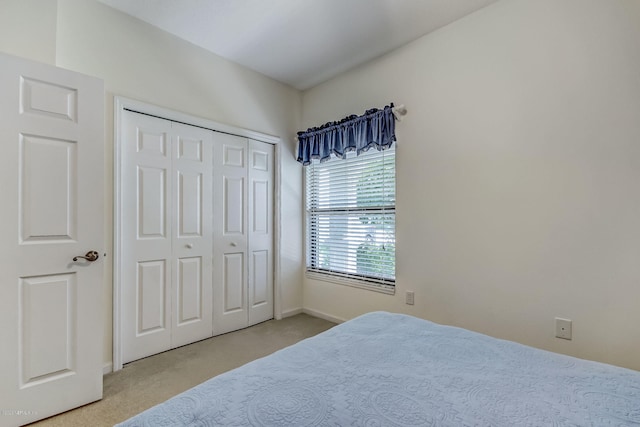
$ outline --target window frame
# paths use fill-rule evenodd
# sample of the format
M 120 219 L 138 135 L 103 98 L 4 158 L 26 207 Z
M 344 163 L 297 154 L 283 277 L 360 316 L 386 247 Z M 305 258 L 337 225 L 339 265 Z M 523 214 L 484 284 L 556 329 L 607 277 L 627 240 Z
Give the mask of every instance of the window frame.
M 396 286 L 395 267 L 393 279 L 382 279 L 354 273 L 348 273 L 315 267 L 312 267 L 312 261 L 311 261 L 313 249 L 311 239 L 311 232 L 310 217 L 313 215 L 308 208 L 309 186 L 308 178 L 309 170 L 304 170 L 304 178 L 303 195 L 304 221 L 305 277 L 312 279 L 324 281 L 392 295 L 396 294 L 395 293 Z M 388 207 L 373 209 L 365 207 L 350 209 L 347 208 L 334 210 L 340 212 L 375 210 L 377 213 L 382 211 L 391 213 L 394 217 L 394 230 L 393 235 L 395 243 L 396 236 L 395 217 L 396 213 L 397 197 L 394 197 L 393 208 Z M 394 183 L 397 176 L 396 165 L 396 160 L 395 145 L 390 149 L 394 151 L 394 161 L 393 165 Z M 331 161 L 340 161 L 332 157 Z M 394 250 L 394 264 L 396 259 Z M 374 147 L 371 151 L 376 151 Z M 319 162 L 314 159 L 314 163 Z M 360 155 L 366 155 L 366 152 Z

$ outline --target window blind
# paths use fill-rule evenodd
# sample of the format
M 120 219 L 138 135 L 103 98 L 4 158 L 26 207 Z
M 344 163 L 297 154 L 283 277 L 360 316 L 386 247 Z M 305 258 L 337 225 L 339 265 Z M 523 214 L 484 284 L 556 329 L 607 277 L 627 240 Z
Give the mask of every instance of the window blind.
M 307 253 L 307 271 L 331 275 L 339 279 L 355 279 L 373 286 L 394 287 L 395 280 L 395 146 L 386 150 L 380 151 L 373 149 L 356 156 L 355 152 L 348 153 L 346 159 L 331 159 L 322 163 L 315 161 L 306 168 Z

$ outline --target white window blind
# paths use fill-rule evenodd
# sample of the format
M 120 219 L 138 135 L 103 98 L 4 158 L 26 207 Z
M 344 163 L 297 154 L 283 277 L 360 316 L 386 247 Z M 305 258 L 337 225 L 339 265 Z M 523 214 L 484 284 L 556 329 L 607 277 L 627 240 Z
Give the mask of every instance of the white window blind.
M 357 156 L 351 151 L 344 160 L 334 158 L 324 163 L 314 162 L 306 168 L 307 252 L 307 271 L 315 273 L 330 275 L 335 279 L 357 280 L 366 287 L 371 286 L 393 289 L 395 282 L 395 147 L 382 151 L 372 149 Z

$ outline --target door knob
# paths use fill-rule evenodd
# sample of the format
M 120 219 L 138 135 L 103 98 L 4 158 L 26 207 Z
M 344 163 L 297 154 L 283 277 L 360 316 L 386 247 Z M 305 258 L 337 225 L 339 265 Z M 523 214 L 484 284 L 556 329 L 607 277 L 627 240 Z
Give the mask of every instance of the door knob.
M 234 242 L 232 242 L 229 244 L 233 247 L 236 247 L 238 245 Z
M 79 258 L 82 258 L 86 260 L 91 262 L 96 261 L 99 257 L 99 253 L 96 251 L 89 251 L 83 256 L 77 256 L 73 258 L 73 261 L 78 261 Z
M 192 249 L 193 248 L 193 244 L 189 243 L 190 244 L 186 244 L 185 247 L 189 249 Z

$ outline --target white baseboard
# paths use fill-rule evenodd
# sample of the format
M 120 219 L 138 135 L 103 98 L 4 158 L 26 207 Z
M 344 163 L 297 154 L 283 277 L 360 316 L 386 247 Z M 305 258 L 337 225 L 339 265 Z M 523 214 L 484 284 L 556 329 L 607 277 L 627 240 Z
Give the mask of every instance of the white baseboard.
M 294 309 L 287 310 L 282 312 L 282 318 L 290 317 L 299 314 L 304 313 L 314 317 L 320 318 L 334 323 L 342 323 L 346 321 L 346 319 L 341 318 L 319 311 L 313 309 L 305 308 L 298 308 Z
M 112 362 L 108 362 L 103 365 L 103 375 L 109 374 L 109 373 L 113 372 L 113 366 Z
M 301 308 L 295 308 L 297 309 L 292 309 L 284 311 L 281 313 L 281 317 L 284 318 L 290 317 L 299 314 L 303 313 L 303 309 Z
M 311 316 L 316 317 L 335 323 L 342 323 L 346 321 L 346 319 L 341 318 L 330 315 L 326 313 L 311 309 L 307 308 L 303 308 L 302 312 Z

